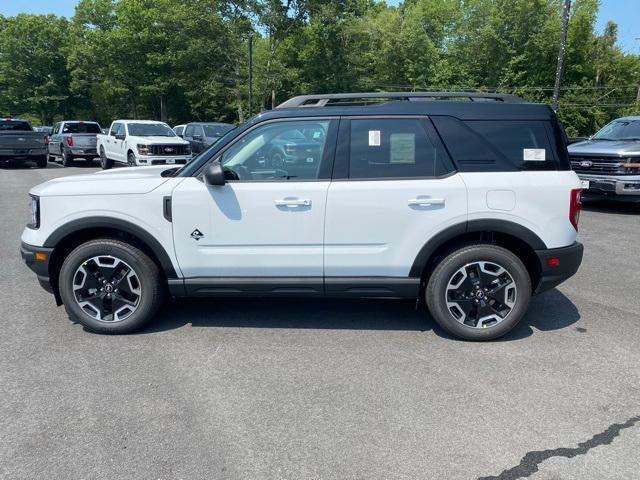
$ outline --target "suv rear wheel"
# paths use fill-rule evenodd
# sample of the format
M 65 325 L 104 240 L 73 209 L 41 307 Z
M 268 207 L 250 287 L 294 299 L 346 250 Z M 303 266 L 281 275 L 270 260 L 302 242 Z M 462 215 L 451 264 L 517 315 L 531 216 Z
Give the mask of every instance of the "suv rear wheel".
M 63 166 L 68 167 L 72 166 L 73 164 L 73 159 L 74 161 L 72 154 L 67 150 L 63 148 L 61 152 L 61 156 L 62 160 L 61 162 Z
M 163 291 L 158 267 L 144 252 L 129 244 L 118 240 L 108 239 L 99 239 L 87 242 L 74 249 L 64 261 L 59 276 L 59 289 L 65 308 L 71 319 L 80 323 L 90 330 L 98 333 L 113 334 L 128 333 L 138 329 L 151 320 L 162 302 Z
M 508 250 L 494 245 L 478 244 L 461 248 L 451 253 L 436 266 L 430 278 L 425 292 L 427 305 L 432 316 L 439 325 L 450 333 L 463 339 L 477 341 L 494 339 L 507 333 L 520 321 L 527 309 L 531 294 L 531 280 L 527 269 L 517 256 Z

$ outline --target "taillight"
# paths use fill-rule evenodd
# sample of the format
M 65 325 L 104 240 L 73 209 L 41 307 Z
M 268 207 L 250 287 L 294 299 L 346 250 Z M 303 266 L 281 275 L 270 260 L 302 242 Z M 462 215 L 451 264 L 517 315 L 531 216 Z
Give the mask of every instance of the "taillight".
M 569 220 L 577 232 L 580 213 L 582 207 L 581 194 L 582 188 L 571 189 L 570 195 L 569 216 Z
M 66 138 L 66 142 L 68 146 L 73 146 L 73 138 L 70 136 L 66 136 L 68 137 L 64 137 Z

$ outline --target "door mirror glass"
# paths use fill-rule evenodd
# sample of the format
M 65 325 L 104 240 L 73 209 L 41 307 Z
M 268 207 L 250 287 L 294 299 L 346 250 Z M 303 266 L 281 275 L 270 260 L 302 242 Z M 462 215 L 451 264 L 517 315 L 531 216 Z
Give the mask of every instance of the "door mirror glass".
M 205 171 L 204 176 L 205 183 L 210 186 L 220 186 L 225 184 L 226 182 L 223 168 L 220 162 L 216 161 L 209 165 Z

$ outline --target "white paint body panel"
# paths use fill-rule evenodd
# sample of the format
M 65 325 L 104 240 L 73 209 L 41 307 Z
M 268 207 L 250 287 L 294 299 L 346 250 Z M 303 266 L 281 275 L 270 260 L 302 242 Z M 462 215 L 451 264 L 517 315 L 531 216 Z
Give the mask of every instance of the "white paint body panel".
M 210 187 L 197 178 L 187 178 L 174 190 L 172 205 L 175 243 L 175 250 L 185 277 L 216 276 L 323 276 L 323 233 L 327 190 L 330 182 L 231 182 L 222 186 Z M 310 206 L 279 206 L 275 203 L 285 200 L 293 202 L 309 200 Z M 190 235 L 197 228 L 204 236 L 199 240 L 194 240 Z
M 574 171 L 531 171 L 527 172 L 489 172 L 459 173 L 467 188 L 469 209 L 468 220 L 497 219 L 509 221 L 525 227 L 532 231 L 545 243 L 547 248 L 557 248 L 571 245 L 576 241 L 577 233 L 569 221 L 570 189 L 575 188 L 582 188 L 579 179 Z M 514 191 L 516 205 L 507 212 L 489 208 L 486 198 L 491 198 L 490 191 L 499 191 L 502 190 Z
M 390 276 L 407 277 L 414 261 L 422 246 L 434 235 L 452 225 L 465 222 L 467 215 L 467 202 L 465 185 L 458 174 L 438 179 L 350 181 L 333 182 L 329 189 L 325 235 L 325 276 Z M 416 205 L 414 200 L 425 199 L 425 205 Z M 429 200 L 436 200 L 435 204 L 428 206 Z

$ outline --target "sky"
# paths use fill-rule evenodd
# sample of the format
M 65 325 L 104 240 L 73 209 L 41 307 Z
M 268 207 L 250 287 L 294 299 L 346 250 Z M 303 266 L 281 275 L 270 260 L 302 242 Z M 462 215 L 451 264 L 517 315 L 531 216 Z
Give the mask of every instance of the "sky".
M 602 0 L 597 22 L 597 29 L 600 33 L 607 21 L 612 20 L 618 24 L 619 30 L 618 44 L 627 52 L 640 53 L 640 15 L 640 0 Z M 11 16 L 20 13 L 52 13 L 69 17 L 73 15 L 75 6 L 79 0 L 0 0 L 0 15 Z M 395 4 L 400 0 L 391 0 L 387 3 Z

